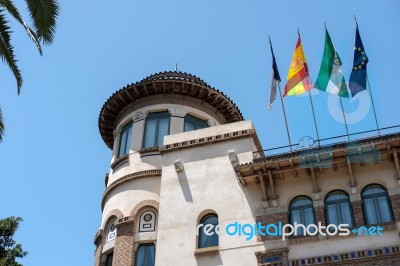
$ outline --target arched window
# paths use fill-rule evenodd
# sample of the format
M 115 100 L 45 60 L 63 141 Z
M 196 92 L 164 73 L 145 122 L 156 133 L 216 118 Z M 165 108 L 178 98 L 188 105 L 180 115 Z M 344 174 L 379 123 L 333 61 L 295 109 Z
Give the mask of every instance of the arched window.
M 304 225 L 306 227 L 310 224 L 316 224 L 315 219 L 315 213 L 313 205 L 313 201 L 308 197 L 304 196 L 299 196 L 292 200 L 289 206 L 290 212 L 289 214 L 290 218 L 290 222 L 293 226 L 295 223 Z M 299 227 L 298 226 L 297 235 L 303 235 L 303 228 Z M 310 232 L 313 230 L 311 227 Z
M 203 128 L 207 128 L 208 126 L 207 122 L 201 119 L 188 114 L 188 115 L 185 116 L 184 121 L 184 132 L 195 130 Z
M 156 147 L 163 144 L 163 137 L 169 134 L 170 120 L 170 114 L 167 112 L 158 112 L 149 114 L 146 118 L 144 134 L 143 148 Z
M 153 243 L 150 243 L 146 244 L 140 244 L 137 249 L 136 251 L 135 260 L 135 266 L 154 266 L 155 262 L 155 247 Z
M 155 231 L 156 225 L 156 215 L 154 211 L 149 210 L 144 212 L 140 215 L 139 224 L 139 232 L 148 232 Z
M 327 225 L 332 224 L 338 225 L 341 224 L 348 224 L 350 228 L 355 226 L 354 220 L 353 213 L 350 201 L 348 194 L 343 191 L 337 190 L 329 193 L 325 198 L 325 209 L 326 219 Z
M 113 253 L 109 253 L 106 258 L 105 265 L 106 266 L 112 266 L 113 257 Z
M 217 246 L 219 245 L 219 241 L 217 232 L 218 228 L 218 216 L 215 214 L 209 214 L 205 216 L 200 220 L 200 222 L 198 232 L 199 236 L 198 237 L 198 248 L 203 248 Z
M 368 225 L 371 224 L 375 224 L 393 221 L 393 216 L 392 209 L 389 196 L 386 189 L 380 185 L 375 184 L 367 186 L 363 189 L 362 194 L 362 204 L 365 223 Z
M 122 128 L 122 130 L 120 134 L 120 138 L 118 150 L 118 158 L 129 153 L 130 148 L 131 142 L 132 135 L 131 137 L 132 131 L 132 122 L 130 122 Z
M 115 218 L 109 222 L 107 228 L 107 236 L 106 240 L 107 243 L 112 241 L 115 240 L 116 235 L 116 231 L 117 231 L 115 226 L 116 218 Z

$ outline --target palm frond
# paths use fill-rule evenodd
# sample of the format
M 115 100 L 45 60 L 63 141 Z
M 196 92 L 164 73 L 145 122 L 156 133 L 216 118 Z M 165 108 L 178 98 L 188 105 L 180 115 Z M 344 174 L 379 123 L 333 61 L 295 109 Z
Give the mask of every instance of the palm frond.
M 2 114 L 1 106 L 0 109 L 0 144 L 2 141 L 5 129 L 4 122 Z
M 8 11 L 8 13 L 14 17 L 20 24 L 22 24 L 26 31 L 28 35 L 35 44 L 40 54 L 42 55 L 42 51 L 40 43 L 35 33 L 27 24 L 23 19 L 18 10 L 11 0 L 0 0 L 0 6 L 4 7 L 4 9 Z
M 7 21 L 4 13 L 4 9 L 0 9 L 0 56 L 3 61 L 5 61 L 13 73 L 17 82 L 18 92 L 19 95 L 23 81 L 22 76 L 18 67 L 16 57 L 15 59 L 14 49 L 11 43 L 11 35 L 12 31 L 11 31 Z
M 25 0 L 27 4 L 36 32 L 36 36 L 45 44 L 51 44 L 53 41 L 56 28 L 56 20 L 59 14 L 59 6 L 56 0 Z

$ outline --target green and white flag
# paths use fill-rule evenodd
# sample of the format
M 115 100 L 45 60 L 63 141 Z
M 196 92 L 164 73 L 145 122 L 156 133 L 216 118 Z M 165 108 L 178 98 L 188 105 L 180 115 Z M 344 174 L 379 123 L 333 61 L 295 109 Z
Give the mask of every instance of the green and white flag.
M 341 67 L 342 63 L 339 56 L 334 47 L 329 34 L 327 30 L 326 31 L 325 43 L 323 56 L 319 73 L 316 81 L 314 87 L 322 91 L 348 98 L 349 96 L 348 90 L 342 71 Z

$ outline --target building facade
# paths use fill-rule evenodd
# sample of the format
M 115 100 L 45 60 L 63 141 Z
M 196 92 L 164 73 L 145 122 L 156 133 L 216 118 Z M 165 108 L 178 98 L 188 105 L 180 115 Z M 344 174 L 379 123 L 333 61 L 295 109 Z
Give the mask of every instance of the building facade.
M 99 127 L 102 138 L 113 153 L 109 172 L 105 177 L 105 191 L 101 201 L 102 221 L 95 238 L 95 266 L 122 265 L 132 266 L 249 265 L 396 265 L 400 264 L 399 238 L 400 214 L 400 171 L 397 152 L 400 145 L 400 133 L 369 138 L 350 143 L 340 143 L 323 147 L 314 145 L 273 156 L 264 153 L 252 122 L 244 120 L 239 108 L 225 95 L 197 77 L 182 72 L 163 72 L 148 77 L 139 82 L 126 86 L 112 95 L 103 106 L 99 118 Z M 304 225 L 292 230 L 293 234 L 282 238 L 282 225 Z M 338 235 L 335 225 L 345 224 L 349 235 Z M 334 225 L 327 229 L 330 234 L 318 232 L 314 225 L 323 226 Z

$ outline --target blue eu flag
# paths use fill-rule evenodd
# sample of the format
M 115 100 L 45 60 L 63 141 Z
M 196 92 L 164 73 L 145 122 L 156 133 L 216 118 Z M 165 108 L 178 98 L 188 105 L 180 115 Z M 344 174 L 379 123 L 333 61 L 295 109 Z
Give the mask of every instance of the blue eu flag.
M 359 92 L 366 90 L 367 67 L 368 59 L 364 49 L 357 25 L 354 52 L 354 57 L 353 66 L 349 82 L 349 87 L 353 97 Z

